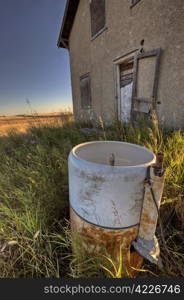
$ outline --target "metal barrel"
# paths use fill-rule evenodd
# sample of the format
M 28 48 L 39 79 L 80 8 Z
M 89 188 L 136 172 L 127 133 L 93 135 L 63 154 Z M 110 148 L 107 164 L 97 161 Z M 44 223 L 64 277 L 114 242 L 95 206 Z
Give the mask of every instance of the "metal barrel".
M 155 163 L 156 159 L 155 155 L 146 148 L 133 144 L 121 142 L 109 141 L 93 141 L 95 142 L 84 143 L 74 147 L 70 153 L 68 161 L 69 175 L 70 216 L 72 231 L 80 233 L 85 238 L 84 247 L 90 253 L 101 253 L 103 247 L 108 253 L 118 264 L 120 255 L 120 251 L 124 258 L 125 268 L 131 270 L 130 264 L 135 268 L 140 266 L 142 262 L 142 257 L 138 255 L 135 251 L 130 253 L 130 248 L 132 241 L 138 236 L 139 225 L 143 203 L 144 193 L 144 182 L 147 172 L 147 168 Z

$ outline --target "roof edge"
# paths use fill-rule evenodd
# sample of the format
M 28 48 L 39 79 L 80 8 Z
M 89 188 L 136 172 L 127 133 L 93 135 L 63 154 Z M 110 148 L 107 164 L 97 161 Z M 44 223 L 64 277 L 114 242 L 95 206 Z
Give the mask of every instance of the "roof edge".
M 65 8 L 65 10 L 60 31 L 59 36 L 57 43 L 58 48 L 64 48 L 68 49 L 69 47 L 69 38 L 70 34 L 74 21 L 75 17 L 78 7 L 80 0 L 67 0 Z

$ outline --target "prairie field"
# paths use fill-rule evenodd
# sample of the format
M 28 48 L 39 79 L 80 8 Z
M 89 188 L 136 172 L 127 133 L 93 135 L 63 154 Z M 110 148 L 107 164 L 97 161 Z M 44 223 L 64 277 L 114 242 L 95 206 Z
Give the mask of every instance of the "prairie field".
M 56 123 L 68 118 L 68 119 L 72 118 L 72 113 L 66 113 L 68 112 L 64 113 L 55 113 L 35 114 L 28 115 L 10 116 L 0 116 L 0 136 L 7 135 L 12 129 L 18 131 L 16 132 L 24 133 L 27 131 L 30 126 L 37 126 L 41 124 L 47 123 Z
M 6 131 L 6 135 L 0 137 L 0 227 L 0 277 L 12 277 L 16 278 L 23 277 L 29 278 L 52 277 L 60 278 L 65 277 L 75 278 L 86 277 L 119 277 L 116 269 L 123 268 L 123 264 L 114 268 L 110 257 L 89 257 L 79 246 L 72 250 L 72 243 L 69 219 L 68 158 L 68 154 L 74 146 L 86 141 L 99 140 L 112 140 L 129 142 L 144 146 L 150 149 L 155 153 L 164 152 L 164 166 L 166 170 L 166 177 L 160 212 L 160 217 L 157 228 L 156 235 L 159 241 L 163 266 L 161 270 L 156 266 L 144 260 L 142 267 L 137 272 L 137 277 L 184 277 L 184 137 L 184 132 L 180 130 L 169 130 L 160 128 L 156 125 L 124 126 L 116 121 L 110 126 L 105 126 L 102 121 L 95 125 L 91 124 L 77 123 L 72 120 L 58 121 L 58 117 L 52 118 L 43 118 L 43 122 L 39 120 L 39 124 L 31 123 L 20 118 L 13 120 L 9 119 L 9 123 L 17 121 L 20 126 L 21 121 L 25 131 L 15 130 Z M 92 129 L 87 135 L 83 129 L 87 127 Z M 102 268 L 105 259 L 106 268 Z M 27 123 L 31 126 L 26 127 Z

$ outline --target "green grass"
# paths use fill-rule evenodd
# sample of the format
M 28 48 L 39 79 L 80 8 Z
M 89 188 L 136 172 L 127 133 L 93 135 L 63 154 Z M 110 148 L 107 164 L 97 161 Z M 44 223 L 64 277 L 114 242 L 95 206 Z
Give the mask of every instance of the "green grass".
M 156 152 L 163 151 L 165 156 L 166 179 L 161 208 L 161 218 L 164 231 L 164 242 L 161 236 L 158 225 L 157 234 L 159 239 L 164 267 L 163 271 L 144 261 L 143 269 L 149 272 L 143 272 L 144 276 L 150 276 L 150 271 L 160 277 L 164 276 L 175 277 L 184 276 L 184 237 L 183 233 L 184 225 L 184 135 L 182 131 L 172 131 L 160 129 L 156 126 L 148 127 L 144 125 L 135 128 L 123 126 L 117 122 L 107 128 L 101 121 L 99 130 L 94 131 L 89 137 L 82 134 L 79 129 L 87 125 L 69 122 L 61 126 L 58 121 L 55 125 L 48 124 L 30 128 L 26 134 L 19 134 L 14 131 L 10 132 L 8 137 L 0 137 L 0 151 L 1 155 L 0 166 L 0 277 L 109 277 L 109 272 L 102 267 L 102 257 L 88 257 L 80 248 L 72 252 L 71 247 L 71 235 L 69 225 L 68 181 L 68 170 L 67 161 L 68 155 L 73 146 L 88 140 L 104 140 L 102 139 L 125 141 L 143 145 Z M 137 276 L 143 276 L 141 271 Z

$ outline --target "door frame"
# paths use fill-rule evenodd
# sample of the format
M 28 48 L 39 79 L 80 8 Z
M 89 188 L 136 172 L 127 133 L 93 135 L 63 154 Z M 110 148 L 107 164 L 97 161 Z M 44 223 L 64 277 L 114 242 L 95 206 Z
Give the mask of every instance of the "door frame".
M 124 121 L 122 120 L 121 119 L 121 96 L 120 79 L 120 65 L 128 61 L 133 59 L 135 65 L 135 58 L 138 52 L 138 49 L 136 49 L 124 55 L 113 60 L 113 64 L 115 77 L 115 91 L 116 107 L 117 119 L 122 122 Z M 134 65 L 133 67 L 133 77 L 134 75 Z

